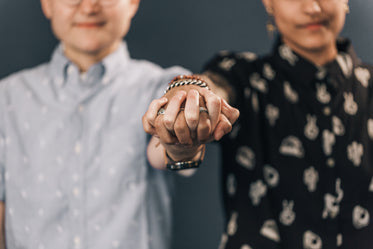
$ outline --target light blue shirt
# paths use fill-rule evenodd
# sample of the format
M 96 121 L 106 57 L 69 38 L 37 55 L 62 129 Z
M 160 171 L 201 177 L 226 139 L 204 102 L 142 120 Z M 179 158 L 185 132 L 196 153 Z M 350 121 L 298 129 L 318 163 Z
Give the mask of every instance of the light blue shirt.
M 164 69 L 150 62 L 130 59 L 125 42 L 118 50 L 107 57 L 100 63 L 93 65 L 86 74 L 81 75 L 77 67 L 64 56 L 62 46 L 57 47 L 50 62 L 29 70 L 25 70 L 10 76 L 0 82 L 0 199 L 4 201 L 6 206 L 6 240 L 8 249 L 19 248 L 42 249 L 108 249 L 112 248 L 133 249 L 164 249 L 169 247 L 171 224 L 170 176 L 165 172 L 157 171 L 149 166 L 146 159 L 147 137 L 142 127 L 141 119 L 152 99 L 161 96 L 167 84 L 175 75 L 189 73 L 180 67 Z

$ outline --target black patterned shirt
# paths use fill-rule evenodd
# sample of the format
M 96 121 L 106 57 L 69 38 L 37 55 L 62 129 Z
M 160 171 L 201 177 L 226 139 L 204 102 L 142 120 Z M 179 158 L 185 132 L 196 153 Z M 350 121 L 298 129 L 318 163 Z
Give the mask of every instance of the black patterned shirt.
M 223 162 L 223 180 L 224 200 L 227 226 L 219 248 L 240 249 L 267 249 L 284 248 L 288 249 L 355 248 L 364 249 L 373 248 L 373 86 L 373 67 L 363 63 L 357 58 L 348 40 L 340 39 L 337 44 L 339 52 L 335 60 L 322 67 L 318 67 L 298 55 L 285 44 L 278 42 L 272 53 L 264 57 L 258 57 L 251 53 L 239 53 L 221 52 L 207 64 L 205 70 L 218 74 L 227 80 L 235 91 L 235 105 L 240 111 L 241 115 L 231 134 L 222 140 Z

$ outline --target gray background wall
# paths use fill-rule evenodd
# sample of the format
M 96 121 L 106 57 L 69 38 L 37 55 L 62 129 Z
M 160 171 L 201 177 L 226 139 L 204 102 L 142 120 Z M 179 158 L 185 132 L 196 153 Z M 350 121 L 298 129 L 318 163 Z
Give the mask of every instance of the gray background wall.
M 177 64 L 182 65 L 196 72 L 200 70 L 204 62 L 216 52 L 223 49 L 240 51 L 249 50 L 258 53 L 263 53 L 269 49 L 271 42 L 268 38 L 265 29 L 266 16 L 260 0 L 190 0 L 186 1 L 168 0 L 142 0 L 139 11 L 133 22 L 131 30 L 127 37 L 128 44 L 131 51 L 132 57 L 148 59 L 165 67 Z M 219 157 L 219 148 L 215 145 L 211 145 L 208 149 L 205 163 L 197 173 L 191 178 L 176 177 L 176 186 L 174 204 L 174 228 L 173 249 L 204 249 L 217 248 L 223 228 L 223 216 L 220 196 L 219 173 L 220 164 Z M 48 60 L 56 42 L 49 28 L 49 24 L 43 17 L 38 0 L 0 0 L 0 78 L 24 68 L 33 66 Z M 350 0 L 351 9 L 343 35 L 351 37 L 357 52 L 363 60 L 373 63 L 373 28 L 370 28 L 373 21 L 373 0 Z

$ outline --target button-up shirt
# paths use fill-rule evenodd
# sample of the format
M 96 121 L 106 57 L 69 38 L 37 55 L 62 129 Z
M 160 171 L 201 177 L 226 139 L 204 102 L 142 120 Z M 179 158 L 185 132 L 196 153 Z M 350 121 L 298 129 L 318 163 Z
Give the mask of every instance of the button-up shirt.
M 112 248 L 161 249 L 168 248 L 170 237 L 170 206 L 169 175 L 151 168 L 147 163 L 146 154 L 147 137 L 142 128 L 141 118 L 152 99 L 161 96 L 168 83 L 174 76 L 188 72 L 180 67 L 165 69 L 147 61 L 130 59 L 125 42 L 117 50 L 90 68 L 86 73 L 81 74 L 76 66 L 65 57 L 61 44 L 55 51 L 50 62 L 31 69 L 14 74 L 0 82 L 0 199 L 6 203 L 6 238 L 7 248 L 26 248 L 39 249 L 60 248 L 71 249 L 88 248 L 107 249 Z
M 240 119 L 230 135 L 223 139 L 223 185 L 227 227 L 222 239 L 221 248 L 260 249 L 289 248 L 293 249 L 372 248 L 373 242 L 373 156 L 373 67 L 359 61 L 347 39 L 337 43 L 339 53 L 335 60 L 322 67 L 317 67 L 293 51 L 286 45 L 280 42 L 275 46 L 273 53 L 259 58 L 251 53 L 221 53 L 207 65 L 207 69 L 226 79 L 235 90 L 235 102 L 241 113 Z

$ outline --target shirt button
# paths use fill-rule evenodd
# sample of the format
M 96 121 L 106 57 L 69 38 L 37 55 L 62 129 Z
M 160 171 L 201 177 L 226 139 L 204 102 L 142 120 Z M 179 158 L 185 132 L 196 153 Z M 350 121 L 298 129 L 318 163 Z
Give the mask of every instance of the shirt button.
M 324 115 L 329 116 L 331 114 L 331 110 L 330 107 L 325 107 L 323 110 Z
M 74 69 L 73 65 L 69 65 L 67 71 L 68 74 L 71 75 L 73 73 Z
M 76 155 L 79 155 L 81 152 L 81 143 L 80 142 L 76 142 L 74 150 L 75 150 Z
M 104 77 L 102 81 L 103 84 L 106 85 L 109 83 L 109 78 L 108 77 Z
M 74 239 L 74 245 L 76 249 L 81 248 L 81 240 L 79 236 L 75 236 Z
M 79 188 L 74 188 L 73 190 L 73 194 L 75 197 L 79 197 L 80 193 L 80 192 Z
M 84 106 L 83 105 L 79 105 L 79 111 L 81 114 L 84 110 Z

